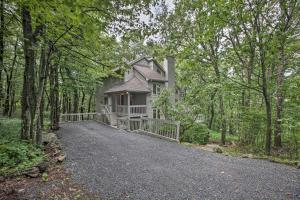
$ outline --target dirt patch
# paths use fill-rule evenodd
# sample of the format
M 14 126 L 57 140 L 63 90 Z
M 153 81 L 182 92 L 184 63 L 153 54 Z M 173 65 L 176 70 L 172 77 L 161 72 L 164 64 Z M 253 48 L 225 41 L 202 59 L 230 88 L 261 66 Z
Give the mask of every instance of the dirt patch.
M 50 169 L 45 173 L 41 176 L 36 178 L 23 177 L 17 177 L 9 179 L 4 182 L 0 183 L 0 200 L 12 200 L 19 199 L 17 200 L 46 199 L 96 199 L 95 197 L 87 192 L 79 185 L 72 181 L 71 174 L 67 173 L 62 165 L 56 165 Z

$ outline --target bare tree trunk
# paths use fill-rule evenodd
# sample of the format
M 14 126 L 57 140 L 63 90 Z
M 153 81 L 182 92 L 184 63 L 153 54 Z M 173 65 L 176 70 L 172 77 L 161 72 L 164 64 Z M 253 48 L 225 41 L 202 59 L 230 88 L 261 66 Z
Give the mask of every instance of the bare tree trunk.
M 226 134 L 227 128 L 225 114 L 224 103 L 224 99 L 223 94 L 221 89 L 219 92 L 219 107 L 221 118 L 221 145 L 225 145 L 226 141 Z M 221 77 L 218 65 L 216 64 L 215 63 L 214 68 L 218 83 L 221 84 Z
M 7 81 L 6 96 L 4 106 L 3 115 L 7 116 L 9 115 L 10 105 L 10 99 L 12 98 L 13 86 L 12 82 L 14 70 L 17 58 L 17 47 L 18 39 L 17 39 L 14 46 L 14 55 L 11 68 L 9 73 L 9 75 L 7 71 Z
M 214 108 L 214 100 L 217 90 L 216 90 L 211 94 L 210 101 L 211 101 L 210 104 L 210 110 L 209 108 L 210 112 L 210 117 L 208 125 L 209 130 L 210 129 L 212 129 L 212 126 L 214 118 L 215 113 Z
M 223 94 L 220 94 L 219 99 L 220 103 L 219 106 L 221 118 L 221 144 L 224 145 L 225 145 L 226 139 L 226 127 L 227 127 L 226 123 L 225 114 L 224 105 L 224 101 Z
M 24 72 L 23 89 L 21 102 L 22 104 L 22 110 L 21 115 L 22 121 L 21 138 L 24 139 L 29 140 L 30 138 L 32 114 L 33 107 L 32 109 L 33 103 L 32 105 L 33 98 L 32 94 L 34 93 L 34 62 L 35 57 L 33 44 L 32 39 L 32 33 L 31 16 L 29 11 L 27 7 L 22 7 L 22 23 L 23 27 L 24 47 L 24 51 L 25 63 Z
M 5 26 L 4 17 L 4 0 L 0 0 L 0 108 L 2 107 L 3 91 L 2 74 L 4 67 L 4 30 Z
M 91 108 L 92 100 L 94 95 L 94 91 L 92 90 L 90 93 L 88 103 L 88 111 L 86 112 L 90 113 L 91 112 Z M 88 121 L 90 118 L 90 116 L 88 116 Z
M 82 96 L 81 103 L 80 112 L 83 113 L 84 113 L 85 106 L 84 105 L 85 97 L 85 93 L 86 92 L 82 91 Z
M 88 113 L 92 112 L 91 111 L 91 106 L 93 94 L 90 94 L 88 102 Z
M 16 90 L 12 89 L 12 92 L 10 102 L 10 106 L 8 116 L 11 117 L 13 112 L 15 111 L 14 107 L 15 109 L 15 91 Z M 13 84 L 12 83 L 12 88 L 13 88 Z
M 67 111 L 67 98 L 65 92 L 63 92 L 62 95 L 63 100 L 62 101 L 62 113 L 66 113 Z
M 281 141 L 281 136 L 282 132 L 281 125 L 282 121 L 283 103 L 284 102 L 283 91 L 284 72 L 285 60 L 285 56 L 284 47 L 285 46 L 281 45 L 279 50 L 280 56 L 279 54 L 280 63 L 277 68 L 277 83 L 276 102 L 276 114 L 275 127 L 274 146 L 279 147 L 281 147 L 282 146 Z
M 264 51 L 262 45 L 264 44 L 260 43 L 260 62 L 262 74 L 262 88 L 263 94 L 266 110 L 266 118 L 267 120 L 266 125 L 267 123 L 266 131 L 265 146 L 265 150 L 267 155 L 270 155 L 271 151 L 271 145 L 272 127 L 272 119 L 271 102 L 269 93 L 268 89 L 267 78 L 267 71 L 265 63 L 265 58 Z
M 59 104 L 59 93 L 58 72 L 59 62 L 54 65 L 50 65 L 50 81 L 49 79 L 50 85 L 50 104 L 51 108 L 50 112 L 51 124 L 51 129 L 54 130 L 58 130 L 59 128 L 59 115 L 60 111 Z
M 42 135 L 41 116 L 41 110 L 42 100 L 44 92 L 44 88 L 46 79 L 48 64 L 49 63 L 45 60 L 49 58 L 47 57 L 46 59 L 46 50 L 44 46 L 44 44 L 42 44 L 41 54 L 40 61 L 39 77 L 38 92 L 36 101 L 36 105 L 34 122 L 36 137 L 36 141 L 34 142 L 38 145 L 42 145 Z

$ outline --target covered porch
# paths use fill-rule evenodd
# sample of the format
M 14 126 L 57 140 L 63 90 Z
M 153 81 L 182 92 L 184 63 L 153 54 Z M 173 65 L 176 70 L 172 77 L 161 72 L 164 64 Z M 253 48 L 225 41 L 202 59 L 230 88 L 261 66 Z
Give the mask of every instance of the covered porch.
M 126 93 L 121 93 L 111 94 L 109 95 L 111 99 L 111 104 L 112 112 L 114 112 L 119 116 L 128 116 L 128 115 L 132 117 L 139 116 L 147 116 L 147 115 L 146 94 L 135 93 L 125 92 Z
M 144 82 L 136 78 L 134 78 L 120 85 L 114 87 L 110 89 L 105 92 L 105 96 L 104 103 L 108 108 L 111 113 L 115 113 L 119 117 L 129 116 L 130 117 L 139 117 L 143 116 L 144 117 L 148 116 L 147 99 L 147 94 L 151 91 L 147 87 Z

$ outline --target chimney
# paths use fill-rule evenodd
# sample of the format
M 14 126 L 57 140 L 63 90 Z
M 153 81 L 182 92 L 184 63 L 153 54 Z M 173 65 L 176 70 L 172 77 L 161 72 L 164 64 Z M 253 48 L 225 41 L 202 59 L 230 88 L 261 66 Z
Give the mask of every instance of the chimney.
M 171 95 L 170 96 L 170 101 L 173 105 L 175 102 L 175 61 L 174 57 L 170 56 L 166 56 L 166 58 L 164 60 L 164 70 L 165 68 L 167 82 L 166 83 L 166 87 L 169 91 Z

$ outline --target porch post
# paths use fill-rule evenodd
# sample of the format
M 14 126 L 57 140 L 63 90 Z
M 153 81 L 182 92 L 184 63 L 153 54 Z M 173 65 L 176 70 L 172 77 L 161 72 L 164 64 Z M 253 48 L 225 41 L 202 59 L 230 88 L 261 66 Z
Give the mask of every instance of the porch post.
M 127 92 L 127 104 L 128 108 L 127 106 L 128 112 L 128 125 L 127 123 L 128 127 L 128 130 L 130 130 L 130 94 L 131 93 Z

